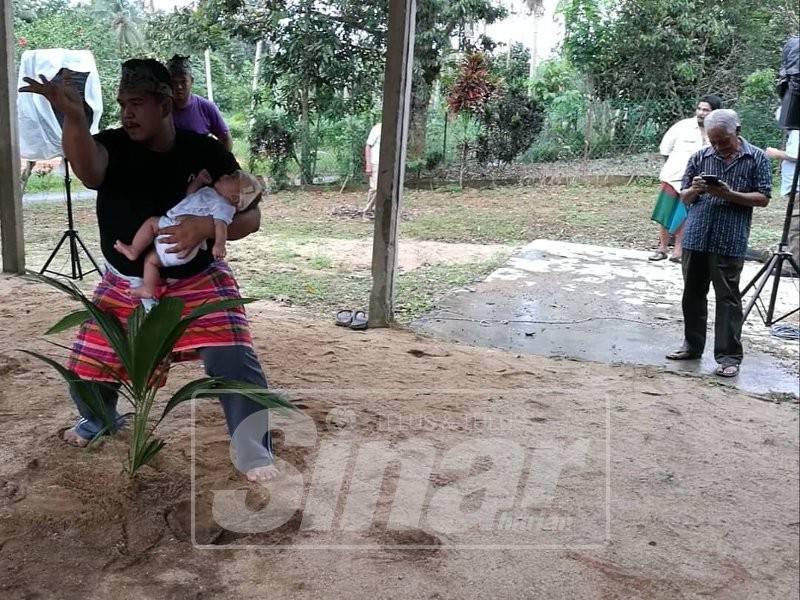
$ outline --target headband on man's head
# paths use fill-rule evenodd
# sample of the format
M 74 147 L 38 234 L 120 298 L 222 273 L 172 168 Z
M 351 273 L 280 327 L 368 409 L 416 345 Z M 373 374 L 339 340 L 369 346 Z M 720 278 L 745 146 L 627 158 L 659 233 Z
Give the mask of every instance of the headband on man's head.
M 167 62 L 167 68 L 171 76 L 175 76 L 192 75 L 190 62 L 189 61 L 190 56 L 185 56 L 176 54 Z
M 122 63 L 119 91 L 132 91 L 163 95 L 171 98 L 173 94 L 168 72 L 162 64 L 153 59 L 132 59 Z

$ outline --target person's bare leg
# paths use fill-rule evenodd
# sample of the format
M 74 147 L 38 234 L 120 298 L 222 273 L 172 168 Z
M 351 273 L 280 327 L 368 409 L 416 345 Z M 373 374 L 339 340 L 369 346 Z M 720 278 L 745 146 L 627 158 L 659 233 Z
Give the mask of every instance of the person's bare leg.
M 367 199 L 367 203 L 362 212 L 362 217 L 366 219 L 367 213 L 374 210 L 377 194 L 377 184 L 378 172 L 377 165 L 372 165 L 372 169 L 370 175 L 369 189 Z
M 669 233 L 665 227 L 661 226 L 659 230 L 659 243 L 658 250 L 665 253 L 668 253 L 669 237 Z
M 268 465 L 266 466 L 253 468 L 246 473 L 247 480 L 251 482 L 260 483 L 274 479 L 280 475 L 280 471 L 273 465 Z
M 672 255 L 676 259 L 681 257 L 682 253 L 682 242 L 684 234 L 685 226 L 685 221 L 678 229 L 675 233 L 675 242 Z
M 160 269 L 161 263 L 155 250 L 151 250 L 145 258 L 143 274 L 143 285 L 137 288 L 132 288 L 130 293 L 132 297 L 147 299 L 154 297 L 156 288 L 160 280 Z
M 159 227 L 159 217 L 151 217 L 141 226 L 135 235 L 131 244 L 125 244 L 118 240 L 114 243 L 114 249 L 122 254 L 131 261 L 137 260 L 141 254 L 151 246 L 157 234 Z

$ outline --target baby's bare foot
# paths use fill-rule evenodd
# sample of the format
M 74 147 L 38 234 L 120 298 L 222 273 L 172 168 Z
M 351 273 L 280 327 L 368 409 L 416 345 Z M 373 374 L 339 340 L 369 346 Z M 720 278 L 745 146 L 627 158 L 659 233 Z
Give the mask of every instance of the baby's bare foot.
M 135 288 L 131 288 L 130 295 L 135 298 L 144 299 L 150 299 L 154 298 L 154 290 L 149 288 L 146 286 L 142 286 Z
M 269 465 L 261 467 L 257 467 L 247 471 L 246 476 L 250 482 L 262 483 L 276 478 L 280 473 L 278 469 L 273 465 Z
M 120 253 L 130 260 L 136 260 L 138 257 L 138 255 L 133 249 L 130 245 L 124 244 L 121 241 L 117 240 L 114 245 L 114 249 Z

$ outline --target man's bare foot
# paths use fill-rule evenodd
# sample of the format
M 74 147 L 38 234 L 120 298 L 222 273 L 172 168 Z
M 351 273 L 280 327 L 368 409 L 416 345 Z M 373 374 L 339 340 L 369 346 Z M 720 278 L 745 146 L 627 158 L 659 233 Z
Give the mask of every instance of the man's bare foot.
M 131 288 L 130 293 L 132 297 L 143 299 L 154 299 L 154 291 L 145 286 L 141 286 L 136 288 Z
M 273 465 L 269 465 L 261 467 L 257 467 L 247 471 L 246 476 L 250 482 L 262 483 L 276 478 L 280 473 L 278 469 Z
M 69 445 L 82 448 L 87 446 L 89 444 L 90 440 L 82 437 L 76 432 L 74 427 L 64 430 L 61 436 L 62 440 Z
M 121 241 L 117 240 L 114 245 L 114 249 L 125 256 L 127 258 L 132 261 L 137 260 L 138 256 L 134 249 L 130 245 L 124 244 Z

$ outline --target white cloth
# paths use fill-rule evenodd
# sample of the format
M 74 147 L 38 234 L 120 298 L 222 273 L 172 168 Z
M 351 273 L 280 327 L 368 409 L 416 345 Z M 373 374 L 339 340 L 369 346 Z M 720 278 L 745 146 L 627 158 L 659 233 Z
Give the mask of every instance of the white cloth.
M 21 58 L 18 79 L 18 87 L 26 86 L 23 77 L 29 77 L 38 81 L 39 75 L 43 75 L 50 81 L 63 67 L 76 72 L 89 73 L 84 90 L 85 102 L 92 110 L 92 121 L 89 125 L 91 134 L 99 132 L 99 124 L 103 109 L 99 74 L 92 53 L 87 50 L 41 49 L 24 51 Z M 17 97 L 18 129 L 21 158 L 28 160 L 46 160 L 63 155 L 61 126 L 49 102 L 41 95 L 30 93 L 19 93 Z
M 379 160 L 381 131 L 382 127 L 380 122 L 372 127 L 366 142 L 366 146 L 370 148 L 370 163 L 373 165 L 379 165 Z
M 682 179 L 685 172 L 689 158 L 696 152 L 709 144 L 707 137 L 704 139 L 696 117 L 691 117 L 680 121 L 671 126 L 662 139 L 659 150 L 661 154 L 668 157 L 660 172 L 659 180 L 670 184 L 676 191 L 680 191 Z
M 781 163 L 781 196 L 788 196 L 790 193 L 800 144 L 800 130 L 791 130 L 788 134 L 785 151 L 790 158 L 795 160 L 783 160 Z M 800 180 L 797 187 L 800 189 Z
M 229 225 L 232 221 L 237 208 L 211 187 L 203 187 L 198 191 L 189 195 L 182 200 L 159 219 L 159 227 L 163 228 L 176 225 L 180 217 L 188 215 L 199 216 L 210 216 L 216 220 L 222 221 Z M 161 242 L 159 237 L 155 239 L 155 248 L 162 265 L 166 267 L 182 265 L 187 263 L 195 257 L 200 249 L 205 243 L 200 244 L 193 248 L 187 256 L 181 258 L 179 253 L 171 253 L 167 251 L 173 246 Z

